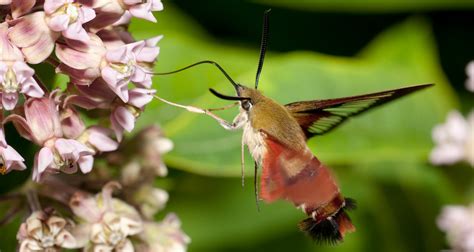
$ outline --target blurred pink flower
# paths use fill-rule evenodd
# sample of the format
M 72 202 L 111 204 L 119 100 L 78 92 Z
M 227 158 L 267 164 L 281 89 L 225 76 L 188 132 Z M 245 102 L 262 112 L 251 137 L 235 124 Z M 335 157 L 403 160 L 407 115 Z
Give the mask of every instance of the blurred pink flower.
M 13 44 L 21 49 L 28 63 L 35 64 L 41 63 L 48 57 L 49 57 L 54 48 L 54 43 L 60 34 L 51 30 L 47 24 L 45 18 L 45 13 L 41 11 L 37 11 L 10 22 L 9 24 L 13 25 L 10 29 L 8 35 L 10 40 Z
M 82 26 L 83 24 L 88 22 L 95 18 L 95 12 L 92 8 L 87 6 L 83 3 L 73 0 L 45 0 L 44 5 L 44 11 L 45 9 L 47 23 L 50 29 L 56 32 L 61 32 L 64 37 L 70 39 L 85 42 L 89 39 L 89 37 L 86 31 Z
M 466 67 L 466 72 L 468 76 L 468 78 L 465 83 L 466 89 L 472 92 L 474 92 L 474 61 L 470 61 Z
M 96 32 L 112 24 L 117 25 L 124 24 L 127 20 L 128 16 L 133 16 L 155 22 L 157 21 L 151 12 L 154 11 L 159 11 L 163 10 L 163 5 L 160 0 L 95 0 L 93 6 L 96 12 L 97 17 L 88 24 L 92 32 Z
M 84 145 L 76 140 L 63 138 L 63 134 L 58 112 L 56 106 L 51 98 L 30 98 L 25 104 L 25 118 L 14 114 L 5 119 L 13 122 L 22 136 L 34 142 L 42 147 L 36 155 L 33 170 L 33 179 L 36 181 L 41 181 L 44 172 L 52 173 L 56 173 L 60 171 L 67 173 L 76 173 L 78 165 L 83 173 L 87 173 L 91 171 L 93 163 L 93 152 Z
M 21 51 L 15 46 L 11 44 L 8 38 L 8 26 L 6 22 L 0 24 L 0 52 L 3 52 L 0 56 L 0 94 L 2 106 L 6 110 L 11 110 L 15 108 L 19 98 L 17 93 L 22 93 L 28 96 L 35 97 L 41 97 L 45 94 L 33 78 L 34 70 L 25 63 Z
M 61 251 L 61 248 L 66 248 L 70 249 L 77 248 L 75 239 L 70 230 L 72 226 L 72 222 L 58 216 L 48 214 L 42 211 L 37 211 L 32 213 L 25 222 L 21 224 L 20 228 L 17 234 L 17 238 L 20 244 L 19 251 L 22 252 L 45 251 Z
M 112 198 L 112 193 L 114 189 L 120 188 L 120 184 L 113 182 L 109 182 L 103 188 L 102 192 L 95 196 L 87 195 L 81 192 L 75 193 L 71 199 L 69 205 L 76 216 L 80 217 L 83 222 L 77 226 L 76 232 L 83 235 L 80 241 L 85 242 L 90 241 L 88 248 L 95 251 L 103 249 L 99 251 L 133 251 L 133 246 L 128 237 L 140 233 L 143 228 L 140 216 L 134 208 L 126 203 L 118 199 Z
M 471 111 L 467 120 L 457 111 L 453 111 L 448 114 L 446 123 L 435 126 L 432 133 L 433 139 L 436 144 L 430 155 L 430 162 L 436 165 L 450 165 L 462 161 L 467 161 L 474 168 L 474 111 Z
M 452 205 L 443 207 L 441 214 L 437 217 L 437 224 L 439 228 L 443 231 L 447 233 L 447 239 L 452 248 L 456 251 L 474 251 L 474 203 L 469 206 L 458 206 Z
M 145 248 L 138 250 L 141 252 L 183 252 L 187 250 L 187 246 L 192 240 L 180 229 L 181 223 L 178 217 L 174 214 L 168 214 L 163 221 L 159 223 L 151 222 L 146 222 L 144 225 L 144 232 L 139 236 L 148 244 Z
M 5 148 L 4 146 L 0 146 L 0 174 L 5 174 L 11 171 L 12 170 L 22 170 L 26 169 L 26 167 L 24 163 L 24 160 L 18 152 L 10 146 L 6 144 Z
M 36 0 L 13 0 L 15 1 L 7 0 L 0 0 L 0 5 L 6 4 L 10 5 L 11 13 L 11 14 L 14 20 L 15 19 L 31 11 L 32 7 L 36 4 Z

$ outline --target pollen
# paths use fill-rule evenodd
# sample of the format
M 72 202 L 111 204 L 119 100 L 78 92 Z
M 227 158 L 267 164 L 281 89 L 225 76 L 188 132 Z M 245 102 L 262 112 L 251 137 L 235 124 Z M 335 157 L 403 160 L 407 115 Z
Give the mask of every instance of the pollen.
M 1 158 L 0 159 L 0 173 L 1 175 L 5 175 L 7 171 L 7 168 L 5 164 Z

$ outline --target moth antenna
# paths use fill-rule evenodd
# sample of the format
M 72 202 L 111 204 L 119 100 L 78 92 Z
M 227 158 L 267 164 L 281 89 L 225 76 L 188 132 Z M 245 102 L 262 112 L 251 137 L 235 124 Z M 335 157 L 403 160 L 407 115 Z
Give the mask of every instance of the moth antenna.
M 228 80 L 234 87 L 237 91 L 238 87 L 238 86 L 235 82 L 225 70 L 216 62 L 209 60 L 203 60 L 205 61 L 200 61 L 187 66 L 173 71 L 167 72 L 161 72 L 163 73 L 155 72 L 149 72 L 149 74 L 156 75 L 167 75 L 177 73 L 202 64 L 210 64 L 216 66 L 221 72 Z
M 256 89 L 258 88 L 258 84 L 260 76 L 263 66 L 265 56 L 268 43 L 269 33 L 269 17 L 271 10 L 272 9 L 269 9 L 264 12 L 263 22 L 262 35 L 260 49 L 260 54 L 258 66 L 256 75 L 255 88 Z
M 258 195 L 259 194 L 257 180 L 258 182 L 258 165 L 256 161 L 254 161 L 254 185 L 255 199 L 256 203 L 257 211 L 260 212 L 259 200 Z

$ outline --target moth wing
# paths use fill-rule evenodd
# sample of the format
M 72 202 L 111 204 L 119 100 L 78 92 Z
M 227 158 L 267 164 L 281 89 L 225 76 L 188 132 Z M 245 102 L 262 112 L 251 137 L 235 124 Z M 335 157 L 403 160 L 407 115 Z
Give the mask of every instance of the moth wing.
M 370 109 L 384 104 L 411 93 L 433 85 L 434 84 L 423 84 L 425 85 L 420 85 L 391 90 L 368 94 L 334 99 L 306 101 L 296 102 L 284 105 L 297 121 L 304 131 L 307 138 L 327 133 L 341 124 L 350 117 L 360 114 Z
M 296 151 L 283 144 L 275 138 L 267 134 L 265 138 L 266 152 L 263 157 L 262 168 L 260 198 L 267 202 L 271 202 L 279 199 L 283 199 L 291 201 L 297 206 L 304 204 L 312 206 L 317 206 L 328 203 L 339 193 L 339 189 L 329 171 L 311 152 L 307 147 L 305 151 Z

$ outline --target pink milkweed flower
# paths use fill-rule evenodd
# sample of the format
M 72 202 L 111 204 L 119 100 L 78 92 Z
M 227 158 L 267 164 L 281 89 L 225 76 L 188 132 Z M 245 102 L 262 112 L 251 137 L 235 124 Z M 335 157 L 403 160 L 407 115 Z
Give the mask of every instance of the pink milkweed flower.
M 89 150 L 95 154 L 98 152 L 107 152 L 116 150 L 118 147 L 118 143 L 110 137 L 113 132 L 109 129 L 97 126 L 92 126 L 87 129 L 85 125 L 77 111 L 70 106 L 66 106 L 66 107 L 60 110 L 60 117 L 62 129 L 64 136 L 68 138 L 75 139 L 89 148 Z M 67 103 L 67 98 L 65 103 Z
M 148 20 L 152 22 L 156 22 L 157 21 L 154 16 L 153 17 L 152 11 L 159 11 L 163 10 L 163 5 L 161 1 L 159 0 L 148 0 L 144 1 L 140 0 L 123 0 L 123 2 L 127 5 L 128 9 L 128 10 L 132 16 Z
M 26 167 L 24 163 L 24 160 L 20 154 L 13 148 L 5 143 L 5 146 L 0 145 L 0 174 L 5 174 L 11 171 L 12 170 L 22 170 L 26 169 Z
M 13 25 L 9 30 L 8 37 L 13 44 L 21 49 L 28 63 L 35 64 L 40 63 L 50 56 L 54 48 L 54 43 L 60 34 L 51 30 L 47 24 L 45 17 L 45 13 L 41 11 L 37 11 L 12 21 L 8 24 Z
M 465 85 L 466 89 L 472 92 L 474 92 L 474 61 L 470 61 L 466 67 L 466 72 L 468 76 L 468 78 L 465 83 Z
M 134 251 L 132 244 L 128 237 L 140 233 L 143 229 L 142 222 L 139 214 L 133 207 L 122 201 L 112 197 L 113 190 L 121 188 L 117 182 L 109 182 L 103 187 L 102 192 L 94 196 L 85 194 L 81 192 L 76 192 L 71 198 L 69 205 L 75 215 L 82 219 L 82 223 L 77 226 L 76 233 L 80 233 L 83 237 L 77 240 L 83 241 L 83 245 L 87 245 L 86 250 L 101 251 Z M 90 241 L 88 245 L 86 241 Z
M 446 123 L 435 126 L 432 132 L 433 139 L 436 144 L 430 155 L 430 162 L 436 165 L 451 165 L 461 161 L 467 161 L 470 166 L 474 168 L 474 111 L 471 111 L 467 119 L 466 119 L 457 111 L 451 111 L 447 117 Z
M 102 77 L 109 86 L 124 102 L 128 102 L 129 95 L 127 86 L 130 81 L 139 87 L 144 88 L 150 88 L 152 83 L 148 67 L 151 64 L 155 61 L 159 53 L 159 48 L 155 46 L 161 38 L 161 36 L 144 41 L 141 41 L 128 44 L 112 49 L 108 50 L 105 56 L 107 63 L 101 70 Z
M 35 97 L 41 97 L 45 94 L 33 78 L 34 70 L 25 63 L 21 51 L 8 40 L 8 26 L 6 22 L 0 24 L 0 53 L 1 51 L 0 60 L 0 94 L 2 106 L 6 110 L 10 110 L 14 109 L 18 101 L 18 93 L 22 93 L 28 96 Z
M 13 19 L 15 19 L 31 11 L 32 7 L 36 4 L 36 0 L 13 0 L 15 1 L 9 0 L 0 0 L 0 5 L 9 5 L 11 11 L 11 15 Z
M 443 207 L 441 214 L 440 214 L 437 219 L 438 228 L 447 233 L 446 234 L 448 242 L 455 251 L 474 251 L 474 203 L 472 203 L 468 206 L 454 205 L 450 205 Z
M 66 38 L 83 42 L 85 42 L 90 38 L 82 25 L 90 21 L 95 18 L 95 12 L 92 8 L 74 0 L 45 0 L 44 5 L 44 9 L 47 16 L 47 23 L 50 29 L 56 32 L 60 32 Z
M 154 252 L 158 251 L 177 252 L 187 251 L 187 246 L 191 241 L 190 237 L 185 234 L 181 229 L 181 223 L 179 219 L 175 214 L 171 213 L 166 216 L 163 221 L 158 223 L 154 222 L 148 222 L 144 223 L 144 231 L 140 235 L 141 239 L 147 244 L 139 251 L 144 252 Z
M 61 248 L 66 248 L 70 249 L 77 248 L 75 239 L 70 230 L 73 225 L 72 221 L 63 218 L 43 211 L 36 211 L 29 216 L 25 222 L 21 224 L 20 228 L 17 234 L 17 238 L 20 244 L 19 251 L 21 252 L 44 251 L 61 251 Z
M 24 110 L 25 118 L 15 114 L 9 116 L 5 119 L 13 122 L 17 129 L 22 136 L 34 142 L 38 145 L 42 147 L 36 155 L 33 170 L 33 179 L 36 181 L 41 181 L 44 172 L 55 173 L 61 171 L 67 173 L 75 173 L 79 167 L 83 173 L 87 173 L 91 171 L 93 163 L 93 152 L 83 144 L 76 140 L 63 138 L 63 134 L 58 111 L 54 102 L 51 98 L 31 98 L 26 101 Z
M 5 174 L 11 171 L 12 170 L 22 170 L 26 169 L 26 167 L 24 163 L 24 160 L 20 154 L 13 148 L 6 143 L 3 127 L 0 127 L 0 174 Z
M 97 78 L 90 86 L 78 85 L 76 87 L 80 94 L 72 98 L 70 102 L 86 109 L 93 109 L 97 108 L 111 110 L 110 117 L 111 127 L 115 133 L 118 141 L 122 141 L 123 133 L 124 131 L 131 132 L 134 127 L 136 119 L 147 104 L 153 99 L 153 95 L 156 91 L 151 89 L 135 88 L 128 91 L 129 95 L 128 103 L 126 103 L 119 99 L 117 99 L 117 95 L 111 92 L 102 78 Z
M 96 32 L 110 25 L 115 24 L 113 25 L 123 24 L 122 19 L 124 15 L 128 16 L 129 15 L 155 22 L 156 20 L 151 12 L 154 11 L 159 11 L 163 10 L 163 5 L 160 0 L 94 0 L 93 7 L 96 11 L 97 17 L 88 24 L 88 26 L 92 32 Z
M 121 141 L 123 136 L 123 131 L 131 132 L 134 127 L 136 119 L 146 104 L 147 104 L 153 99 L 153 95 L 156 91 L 155 90 L 136 88 L 129 91 L 130 93 L 130 98 L 127 104 L 119 105 L 115 106 L 112 110 L 110 118 L 111 126 L 115 133 L 118 140 Z

